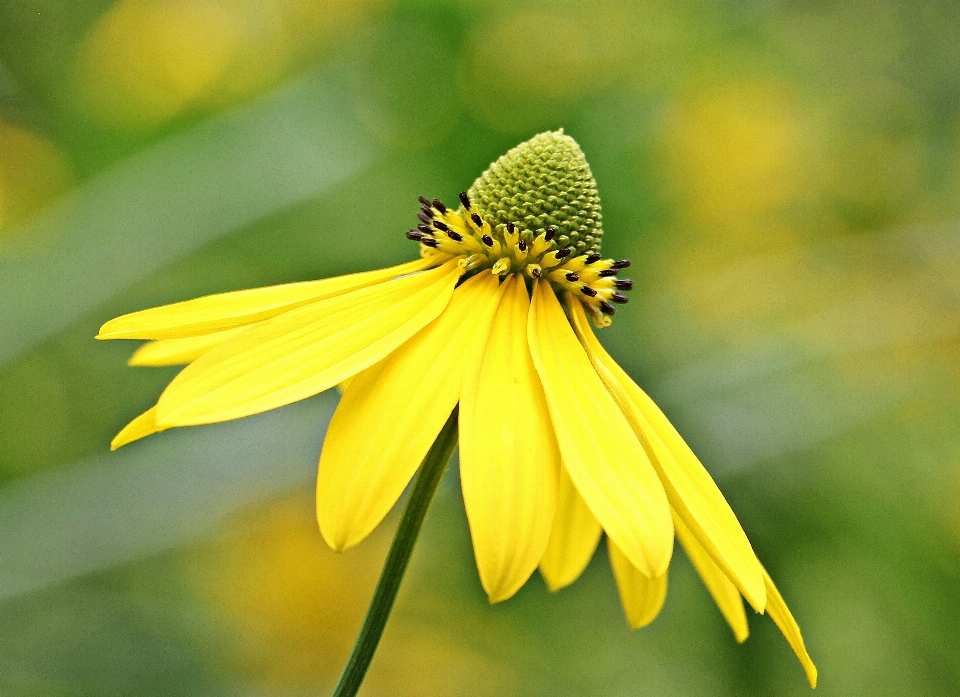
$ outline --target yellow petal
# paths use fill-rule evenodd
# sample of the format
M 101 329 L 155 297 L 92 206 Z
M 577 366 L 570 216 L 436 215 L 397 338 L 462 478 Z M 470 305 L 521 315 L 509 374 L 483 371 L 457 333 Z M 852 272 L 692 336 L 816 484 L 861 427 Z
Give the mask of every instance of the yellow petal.
M 565 469 L 561 467 L 560 471 L 556 510 L 549 540 L 540 562 L 539 568 L 549 590 L 556 591 L 574 582 L 582 573 L 590 562 L 602 533 L 601 526 L 576 489 Z
M 436 265 L 436 259 L 421 259 L 389 268 L 325 279 L 286 284 L 215 294 L 123 315 L 104 323 L 96 339 L 164 339 L 206 334 L 267 319 L 299 306 L 352 291 Z
M 381 362 L 356 375 L 344 395 L 330 423 L 320 457 L 317 487 L 317 515 L 322 535 L 333 549 L 341 551 L 358 543 L 370 533 L 393 506 L 414 473 L 459 399 L 466 369 L 477 367 L 501 293 L 496 276 L 480 273 L 460 286 L 439 318 Z
M 680 518 L 674 513 L 674 522 L 676 535 L 691 561 L 733 632 L 737 641 L 741 643 L 749 636 L 749 627 L 741 596 L 736 587 L 701 546 Z
M 667 593 L 667 573 L 652 580 L 635 568 L 612 540 L 608 537 L 608 554 L 624 612 L 628 623 L 632 629 L 639 629 L 651 623 L 662 609 Z
M 121 430 L 115 437 L 110 444 L 111 450 L 115 450 L 129 443 L 155 433 L 159 431 L 156 424 L 155 417 L 156 407 L 152 407 L 145 412 L 137 417 Z
M 317 394 L 377 362 L 437 317 L 447 304 L 460 272 L 453 260 L 444 266 L 303 306 L 241 331 L 236 337 L 216 347 L 186 367 L 165 390 L 158 401 L 157 422 L 162 427 L 196 425 L 234 419 L 272 409 Z
M 481 582 L 491 602 L 499 602 L 513 596 L 535 570 L 545 550 L 550 534 L 556 505 L 560 458 L 542 389 L 530 356 L 525 332 L 530 299 L 521 276 L 511 275 L 505 282 L 502 296 L 479 367 L 467 369 L 459 414 L 460 438 L 460 472 L 463 496 Z
M 766 570 L 762 571 L 767 593 L 767 612 L 781 631 L 799 660 L 803 668 L 811 687 L 816 688 L 818 672 L 805 647 L 798 625 Z
M 597 340 L 589 326 L 581 302 L 568 296 L 568 305 L 575 329 L 596 370 L 617 402 L 637 436 L 647 450 L 673 508 L 702 546 L 758 612 L 763 612 L 766 600 L 760 564 L 738 520 L 710 475 L 657 406 L 610 357 Z
M 564 465 L 578 490 L 607 533 L 636 567 L 650 578 L 662 576 L 668 567 L 673 547 L 673 529 L 667 498 L 647 455 L 627 421 L 594 369 L 573 331 L 550 285 L 535 281 L 528 330 L 532 357 L 543 386 Z
M 139 347 L 133 354 L 127 363 L 131 366 L 139 366 L 156 367 L 187 364 L 195 360 L 211 349 L 241 332 L 245 327 L 234 328 L 197 336 L 172 339 L 164 339 L 151 341 Z

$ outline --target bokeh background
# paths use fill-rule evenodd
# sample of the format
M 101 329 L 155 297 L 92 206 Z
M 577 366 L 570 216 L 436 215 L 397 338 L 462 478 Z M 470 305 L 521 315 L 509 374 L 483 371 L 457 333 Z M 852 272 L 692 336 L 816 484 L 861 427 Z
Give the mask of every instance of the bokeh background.
M 827 695 L 960 695 L 960 5 L 953 0 L 623 0 L 511 3 L 399 0 L 10 0 L 0 3 L 0 695 L 6 697 L 172 695 L 291 697 L 329 692 L 358 628 L 397 519 L 396 511 L 370 540 L 342 556 L 326 550 L 314 523 L 312 492 L 317 456 L 337 395 L 329 394 L 240 422 L 160 434 L 111 454 L 106 445 L 118 429 L 152 402 L 176 369 L 126 368 L 132 343 L 93 341 L 98 325 L 116 314 L 206 293 L 370 269 L 412 258 L 416 249 L 402 236 L 416 221 L 418 193 L 453 202 L 493 158 L 538 131 L 562 127 L 582 144 L 600 185 L 608 255 L 632 258 L 637 291 L 601 339 L 674 420 L 719 482 L 799 621 Z M 454 466 L 439 492 L 363 694 L 369 697 L 448 695 L 801 695 L 809 689 L 786 643 L 766 617 L 752 617 L 749 641 L 738 646 L 682 553 L 676 553 L 666 608 L 653 626 L 631 633 L 622 617 L 603 545 L 580 582 L 552 596 L 537 575 L 511 601 L 489 607 L 478 583 Z

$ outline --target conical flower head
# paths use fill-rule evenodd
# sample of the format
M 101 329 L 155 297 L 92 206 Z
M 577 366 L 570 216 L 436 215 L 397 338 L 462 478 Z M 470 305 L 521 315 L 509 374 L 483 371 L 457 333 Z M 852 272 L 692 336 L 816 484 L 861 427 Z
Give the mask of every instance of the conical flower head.
M 496 230 L 504 229 L 511 222 L 528 230 L 534 238 L 552 228 L 556 230 L 558 247 L 572 247 L 574 256 L 599 252 L 602 234 L 600 201 L 595 180 L 582 150 L 575 140 L 561 131 L 541 133 L 513 148 L 494 162 L 473 184 L 468 192 L 471 201 Z

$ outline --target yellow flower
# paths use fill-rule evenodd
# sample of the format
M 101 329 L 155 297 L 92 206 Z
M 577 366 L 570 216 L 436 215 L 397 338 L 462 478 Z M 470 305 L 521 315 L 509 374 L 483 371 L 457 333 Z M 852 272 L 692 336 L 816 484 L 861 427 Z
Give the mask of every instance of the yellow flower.
M 298 401 L 350 380 L 326 434 L 319 462 L 317 509 L 321 533 L 331 547 L 341 551 L 359 543 L 378 525 L 403 492 L 453 409 L 459 404 L 460 462 L 463 495 L 481 581 L 492 603 L 510 598 L 538 567 L 552 591 L 572 583 L 585 569 L 604 531 L 626 618 L 635 629 L 653 621 L 664 601 L 675 533 L 740 642 L 749 634 L 742 599 L 779 625 L 814 686 L 817 676 L 795 622 L 714 481 L 657 406 L 606 353 L 587 322 L 605 327 L 633 283 L 616 275 L 630 263 L 601 257 L 600 203 L 592 173 L 577 143 L 561 131 L 540 134 L 503 155 L 462 195 L 457 210 L 421 197 L 420 225 L 406 235 L 420 244 L 421 259 L 390 268 L 329 279 L 219 294 L 121 316 L 103 325 L 98 339 L 149 339 L 130 359 L 136 365 L 188 364 L 163 392 L 157 404 L 119 433 L 113 448 L 163 429 L 235 419 Z

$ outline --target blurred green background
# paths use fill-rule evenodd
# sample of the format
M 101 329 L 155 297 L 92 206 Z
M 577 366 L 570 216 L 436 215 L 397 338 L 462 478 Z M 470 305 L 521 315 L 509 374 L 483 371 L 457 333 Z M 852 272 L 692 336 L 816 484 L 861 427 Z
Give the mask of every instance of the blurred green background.
M 369 541 L 339 557 L 324 548 L 313 518 L 313 479 L 324 427 L 337 401 L 332 393 L 240 422 L 160 434 L 111 454 L 106 445 L 121 426 L 152 403 L 176 369 L 127 369 L 131 343 L 93 341 L 98 325 L 115 314 L 206 293 L 370 269 L 412 258 L 417 250 L 402 236 L 416 221 L 418 193 L 452 202 L 494 158 L 536 132 L 562 127 L 582 144 L 603 198 L 606 254 L 632 258 L 637 291 L 601 340 L 666 410 L 716 477 L 800 623 L 826 695 L 960 695 L 960 4 L 950 0 L 488 2 L 353 0 L 11 0 L 0 3 L 0 693 L 3 697 L 177 695 L 280 697 L 323 694 L 331 688 L 359 625 L 397 519 L 395 512 Z M 675 556 L 666 608 L 653 626 L 631 633 L 623 620 L 603 546 L 580 582 L 552 596 L 536 575 L 513 600 L 489 607 L 474 568 L 456 472 L 452 467 L 433 508 L 363 695 L 807 695 L 801 669 L 770 620 L 753 616 L 749 641 L 738 646 L 681 551 Z

